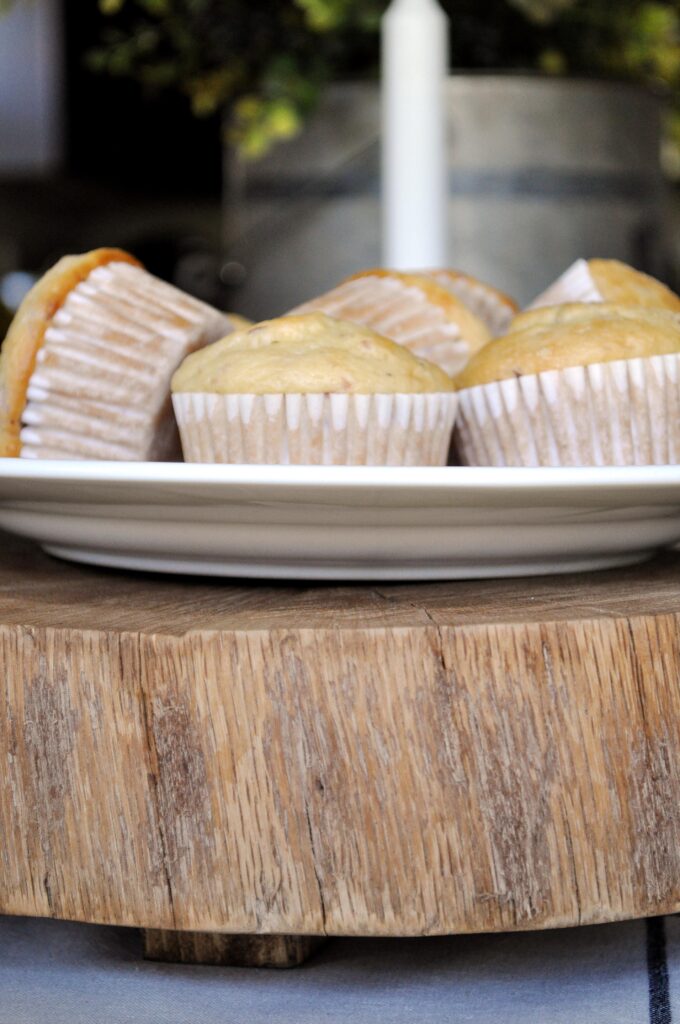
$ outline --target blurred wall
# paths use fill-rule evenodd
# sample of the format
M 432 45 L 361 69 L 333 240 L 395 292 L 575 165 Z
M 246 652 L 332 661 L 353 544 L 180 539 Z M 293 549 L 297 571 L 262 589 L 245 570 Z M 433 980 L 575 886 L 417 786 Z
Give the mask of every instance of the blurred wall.
M 527 303 L 578 257 L 616 257 L 663 277 L 669 251 L 666 200 L 659 159 L 661 104 L 658 97 L 637 86 L 610 81 L 458 73 L 447 83 L 449 201 L 447 214 L 450 264 L 479 276 Z M 301 137 L 277 148 L 261 162 L 234 168 L 228 180 L 225 226 L 226 257 L 241 271 L 241 283 L 234 289 L 231 306 L 255 318 L 274 315 L 334 285 L 342 276 L 380 263 L 379 96 L 377 85 L 355 83 L 333 87 Z
M 62 83 L 63 79 L 61 13 L 59 0 L 22 0 L 6 14 L 0 16 L 0 175 L 25 173 L 40 174 L 53 170 L 60 163 L 62 156 Z

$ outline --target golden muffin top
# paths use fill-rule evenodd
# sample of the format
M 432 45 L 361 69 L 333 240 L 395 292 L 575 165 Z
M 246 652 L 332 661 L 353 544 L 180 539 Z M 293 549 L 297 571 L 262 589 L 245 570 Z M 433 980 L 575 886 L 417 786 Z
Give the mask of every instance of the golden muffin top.
M 100 266 L 113 262 L 125 262 L 140 266 L 136 259 L 127 253 L 114 248 L 101 248 L 81 255 L 64 257 L 41 278 L 27 294 L 19 307 L 2 346 L 0 354 L 0 457 L 18 457 L 21 448 L 20 439 L 21 419 L 25 405 L 28 385 L 35 366 L 38 351 L 42 345 L 49 324 L 72 290 Z
M 570 266 L 561 276 L 530 304 L 531 309 L 554 304 L 569 300 L 574 301 L 607 302 L 616 304 L 668 309 L 680 313 L 680 298 L 665 285 L 654 278 L 618 260 L 594 258 L 588 260 L 580 259 Z
M 319 313 L 310 313 L 277 318 L 231 334 L 212 345 L 188 356 L 173 376 L 172 392 L 242 393 L 259 394 L 286 393 L 353 393 L 357 394 L 453 391 L 453 381 L 440 368 L 411 354 L 407 349 L 366 328 Z
M 666 286 L 654 278 L 617 260 L 609 259 L 589 259 L 587 263 L 591 277 L 604 302 L 622 305 L 637 305 L 647 307 L 664 308 L 680 313 L 680 298 Z
M 667 310 L 603 303 L 573 303 L 528 311 L 519 315 L 513 322 L 508 334 L 491 342 L 476 354 L 455 381 L 456 387 L 460 389 L 514 377 L 577 366 L 680 352 L 680 316 Z

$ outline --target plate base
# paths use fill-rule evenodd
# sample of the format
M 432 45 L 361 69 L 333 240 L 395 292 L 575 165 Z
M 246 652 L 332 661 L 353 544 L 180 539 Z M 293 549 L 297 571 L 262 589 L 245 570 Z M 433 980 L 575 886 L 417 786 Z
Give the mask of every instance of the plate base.
M 377 581 L 409 581 L 477 579 L 561 574 L 607 569 L 637 564 L 654 556 L 655 551 L 646 550 L 593 557 L 552 557 L 548 560 L 479 561 L 430 563 L 425 561 L 410 564 L 403 559 L 398 566 L 387 564 L 368 565 L 365 560 L 354 566 L 349 562 L 316 559 L 312 562 L 271 559 L 241 561 L 187 558 L 169 558 L 106 550 L 78 548 L 44 544 L 43 549 L 55 557 L 76 562 L 119 569 L 198 576 L 298 580 Z

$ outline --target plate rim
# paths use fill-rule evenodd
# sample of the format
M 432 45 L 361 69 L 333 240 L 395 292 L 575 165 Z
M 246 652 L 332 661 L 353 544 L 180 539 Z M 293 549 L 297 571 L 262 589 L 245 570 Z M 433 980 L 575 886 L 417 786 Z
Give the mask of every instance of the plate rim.
M 0 457 L 0 484 L 20 481 L 49 482 L 150 484 L 213 487 L 235 486 L 296 488 L 388 490 L 405 489 L 436 490 L 542 490 L 546 489 L 590 490 L 603 487 L 635 491 L 645 487 L 680 488 L 680 465 L 580 467 L 424 467 L 283 465 L 266 465 L 142 462 L 91 460 L 34 460 Z M 4 499 L 0 487 L 0 503 Z

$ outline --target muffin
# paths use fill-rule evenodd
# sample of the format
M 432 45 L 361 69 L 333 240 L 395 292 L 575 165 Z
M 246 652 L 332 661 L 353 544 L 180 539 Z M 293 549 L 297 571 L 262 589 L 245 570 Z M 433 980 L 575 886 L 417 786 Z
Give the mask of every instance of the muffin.
M 619 261 L 610 259 L 580 259 L 567 269 L 564 274 L 530 304 L 529 309 L 575 302 L 601 303 L 606 302 L 624 306 L 638 306 L 669 309 L 674 312 L 680 312 L 680 298 L 657 280 Z
M 347 279 L 331 291 L 292 310 L 292 315 L 319 312 L 367 327 L 404 346 L 416 356 L 436 364 L 451 376 L 464 367 L 471 355 L 490 340 L 491 334 L 486 325 L 456 296 L 426 275 L 376 269 L 362 272 Z
M 185 360 L 172 378 L 173 401 L 186 462 L 381 465 L 443 465 L 446 461 L 457 402 L 451 379 L 440 369 L 367 328 L 318 313 L 282 317 L 230 335 Z
M 422 274 L 450 292 L 455 297 L 461 301 L 483 322 L 494 337 L 506 332 L 513 318 L 519 310 L 517 303 L 502 292 L 470 275 L 451 269 L 422 271 Z
M 19 308 L 0 352 L 0 457 L 153 460 L 179 457 L 179 441 L 171 406 L 169 384 L 172 373 L 187 354 L 227 334 L 232 328 L 230 318 L 151 275 L 130 255 L 118 249 L 100 249 L 86 254 L 62 258 L 30 291 Z
M 523 466 L 676 464 L 680 459 L 680 317 L 667 310 L 604 303 L 556 306 L 518 317 L 510 333 L 494 341 L 477 354 L 455 381 L 460 393 L 455 445 L 461 462 L 468 465 Z

